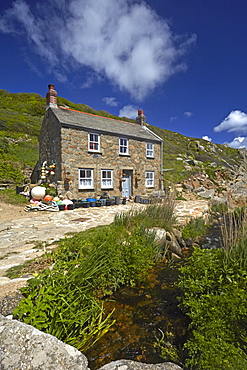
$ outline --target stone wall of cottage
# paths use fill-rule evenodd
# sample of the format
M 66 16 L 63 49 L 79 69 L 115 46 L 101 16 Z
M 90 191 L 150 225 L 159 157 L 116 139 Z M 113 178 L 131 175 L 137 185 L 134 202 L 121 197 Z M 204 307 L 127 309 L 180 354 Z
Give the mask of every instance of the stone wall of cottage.
M 52 162 L 56 162 L 55 176 L 49 179 L 50 181 L 55 182 L 62 180 L 61 175 L 61 125 L 56 118 L 52 112 L 48 109 L 45 114 L 40 133 L 39 138 L 39 160 L 38 164 L 37 169 L 40 172 L 42 164 L 45 160 L 49 166 Z
M 146 158 L 146 141 L 129 138 L 129 155 L 119 155 L 119 136 L 100 134 L 100 140 L 101 152 L 97 153 L 88 151 L 88 132 L 82 130 L 62 127 L 61 132 L 61 176 L 62 180 L 59 184 L 58 189 L 59 193 L 63 194 L 69 191 L 71 195 L 76 199 L 83 199 L 89 197 L 100 197 L 105 191 L 110 196 L 122 196 L 122 173 L 127 170 L 132 172 L 132 195 L 148 196 L 161 189 L 160 160 L 160 155 L 161 147 L 160 143 L 154 143 L 154 158 Z M 78 189 L 78 168 L 85 168 L 94 169 L 94 190 L 84 190 Z M 101 189 L 101 169 L 108 170 L 113 170 L 114 182 L 114 189 Z M 154 188 L 146 188 L 145 171 L 154 171 L 154 179 L 155 181 Z

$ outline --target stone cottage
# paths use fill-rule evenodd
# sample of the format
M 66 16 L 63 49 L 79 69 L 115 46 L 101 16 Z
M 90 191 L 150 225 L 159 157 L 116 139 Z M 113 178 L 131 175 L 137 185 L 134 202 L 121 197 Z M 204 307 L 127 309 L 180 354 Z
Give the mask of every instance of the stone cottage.
M 146 126 L 146 120 L 143 111 L 139 110 L 135 123 L 112 119 L 57 106 L 57 93 L 54 89 L 54 85 L 49 85 L 49 90 L 46 96 L 47 100 L 47 107 L 43 121 L 39 139 L 39 161 L 36 168 L 41 172 L 42 163 L 51 164 L 56 163 L 55 173 L 51 176 L 50 181 L 58 183 L 58 194 L 64 194 L 69 191 L 71 196 L 76 199 L 82 199 L 88 197 L 97 197 L 106 192 L 110 196 L 130 197 L 138 195 L 147 196 L 162 190 L 162 140 Z

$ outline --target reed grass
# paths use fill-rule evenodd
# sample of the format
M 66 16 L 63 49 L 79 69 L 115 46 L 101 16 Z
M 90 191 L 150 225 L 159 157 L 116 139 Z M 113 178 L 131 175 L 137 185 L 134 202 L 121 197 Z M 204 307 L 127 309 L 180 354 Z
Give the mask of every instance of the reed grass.
M 173 196 L 170 196 L 163 200 L 162 203 L 157 203 L 149 205 L 138 210 L 132 209 L 128 212 L 116 215 L 114 220 L 114 224 L 118 226 L 123 226 L 129 229 L 139 226 L 146 228 L 160 227 L 165 229 L 170 232 L 176 221 L 174 214 L 175 204 L 175 200 Z
M 233 212 L 227 212 L 222 215 L 222 221 L 220 226 L 221 234 L 221 240 L 222 248 L 228 253 L 241 241 L 247 236 L 247 228 L 246 230 L 247 222 L 247 212 L 246 207 L 236 208 Z

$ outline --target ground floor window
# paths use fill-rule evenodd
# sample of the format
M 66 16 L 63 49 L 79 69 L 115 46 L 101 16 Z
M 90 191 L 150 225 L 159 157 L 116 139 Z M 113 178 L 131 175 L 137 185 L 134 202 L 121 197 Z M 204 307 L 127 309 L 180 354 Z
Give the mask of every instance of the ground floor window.
M 146 171 L 146 187 L 154 187 L 154 171 Z
M 113 188 L 113 170 L 101 170 L 101 187 L 102 189 L 106 189 Z
M 78 173 L 79 179 L 79 189 L 93 189 L 94 187 L 94 173 L 93 169 L 79 169 Z

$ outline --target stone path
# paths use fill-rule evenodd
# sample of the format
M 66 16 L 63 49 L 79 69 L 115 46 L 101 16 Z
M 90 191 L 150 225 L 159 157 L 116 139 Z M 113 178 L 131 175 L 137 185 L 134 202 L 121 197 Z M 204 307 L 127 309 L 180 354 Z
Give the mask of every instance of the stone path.
M 145 206 L 135 203 L 131 203 L 126 205 L 106 206 L 98 208 L 92 207 L 88 209 L 80 208 L 72 211 L 50 212 L 46 211 L 28 212 L 26 218 L 17 219 L 6 222 L 0 223 L 0 297 L 6 294 L 6 292 L 15 290 L 17 288 L 22 286 L 26 283 L 27 277 L 11 280 L 3 276 L 10 267 L 22 264 L 26 261 L 41 255 L 49 248 L 49 244 L 60 239 L 68 234 L 86 230 L 92 227 L 109 224 L 114 220 L 115 214 L 127 211 L 133 207 L 140 208 Z M 207 214 L 208 210 L 208 202 L 205 200 L 196 200 L 192 201 L 177 201 L 176 206 L 176 215 L 179 223 L 186 223 L 191 217 L 199 217 Z

